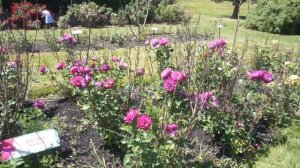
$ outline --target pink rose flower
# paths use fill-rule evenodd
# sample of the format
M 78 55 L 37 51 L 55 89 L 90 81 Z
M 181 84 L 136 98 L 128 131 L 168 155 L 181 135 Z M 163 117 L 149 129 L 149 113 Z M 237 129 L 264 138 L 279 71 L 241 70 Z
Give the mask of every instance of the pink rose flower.
M 159 41 L 159 44 L 162 46 L 167 46 L 169 44 L 169 40 L 165 38 L 161 38 Z
M 112 56 L 112 61 L 115 62 L 119 62 L 120 60 L 121 59 L 115 56 L 113 58 Z
M 228 43 L 224 40 L 226 39 L 220 38 L 222 39 L 218 39 L 217 42 L 217 43 L 219 47 L 223 47 Z
M 273 79 L 273 77 L 271 73 L 265 70 L 256 70 L 252 72 L 246 72 L 246 76 L 248 76 L 251 80 L 256 81 L 263 81 L 265 83 L 270 83 Z
M 70 73 L 73 75 L 75 75 L 79 73 L 79 66 L 74 66 L 70 68 Z
M 174 124 L 169 124 L 166 126 L 166 130 L 169 136 L 174 136 L 175 135 L 177 131 L 178 125 Z
M 176 89 L 177 85 L 177 81 L 171 79 L 167 79 L 166 81 L 165 79 L 163 86 L 166 91 L 170 93 L 173 93 Z
M 84 78 L 81 76 L 76 76 L 71 79 L 71 84 L 75 87 L 83 88 L 87 86 L 87 84 L 85 78 Z
M 100 71 L 105 72 L 109 71 L 110 70 L 110 66 L 107 64 L 106 63 L 102 64 L 102 66 L 100 67 Z
M 73 44 L 77 42 L 77 39 L 70 34 L 64 34 L 64 35 L 60 37 L 60 42 L 65 43 L 65 42 L 69 44 Z
M 39 99 L 36 99 L 33 104 L 34 107 L 38 109 L 44 109 L 45 106 L 43 101 Z
M 67 67 L 67 66 L 64 62 L 60 62 L 62 63 L 58 63 L 56 66 L 56 69 L 59 70 L 61 70 Z
M 137 126 L 138 128 L 146 131 L 150 129 L 148 128 L 150 128 L 152 124 L 152 120 L 151 117 L 145 114 L 144 114 L 140 116 L 137 121 Z
M 153 48 L 158 48 L 160 43 L 160 40 L 156 38 L 152 38 L 154 39 L 151 39 L 150 43 Z
M 181 81 L 186 80 L 186 74 L 183 72 L 176 71 L 172 71 L 171 74 L 171 79 L 177 81 Z
M 2 160 L 6 160 L 10 159 L 11 156 L 12 158 L 11 153 L 13 152 L 17 149 L 16 148 L 14 145 L 14 139 L 6 139 L 8 140 L 4 140 L 0 142 L 2 154 Z
M 137 117 L 139 113 L 139 111 L 135 109 L 130 109 L 124 118 L 124 122 L 128 124 L 132 123 Z
M 79 67 L 78 72 L 82 74 L 87 74 L 91 72 L 91 69 L 87 66 L 81 66 L 83 67 Z
M 215 49 L 217 46 L 217 41 L 213 40 L 215 41 L 211 41 L 209 44 L 209 48 L 211 49 Z
M 119 67 L 123 69 L 127 69 L 128 68 L 128 64 L 122 61 L 119 61 Z
M 265 71 L 262 76 L 262 79 L 264 83 L 270 83 L 271 82 L 273 78 L 272 74 L 266 71 Z
M 171 73 L 172 73 L 172 69 L 170 68 L 166 68 L 161 74 L 161 78 L 165 80 L 170 77 Z
M 135 74 L 138 78 L 138 76 L 143 76 L 145 72 L 145 69 L 143 68 L 139 69 L 137 69 L 135 73 Z
M 108 79 L 104 81 L 97 82 L 96 81 L 95 86 L 100 87 L 104 89 L 110 89 L 114 87 L 115 85 L 115 80 L 111 78 Z
M 46 75 L 47 70 L 48 69 L 44 66 L 40 66 L 39 69 L 40 73 L 44 75 L 45 73 Z

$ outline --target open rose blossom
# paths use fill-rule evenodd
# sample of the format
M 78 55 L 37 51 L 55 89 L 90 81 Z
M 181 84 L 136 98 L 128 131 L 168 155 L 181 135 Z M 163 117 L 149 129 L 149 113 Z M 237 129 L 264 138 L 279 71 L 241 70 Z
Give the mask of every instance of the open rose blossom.
M 151 117 L 145 114 L 144 114 L 140 116 L 137 121 L 137 126 L 138 128 L 146 131 L 150 129 L 149 128 L 152 126 L 152 121 Z
M 273 77 L 271 73 L 265 70 L 256 70 L 252 72 L 247 72 L 246 75 L 247 76 L 252 80 L 255 81 L 263 81 L 265 83 L 270 83 L 273 79 Z
M 120 58 L 115 56 L 113 58 L 112 56 L 112 61 L 115 62 L 119 62 L 120 60 Z
M 172 79 L 168 79 L 164 81 L 163 86 L 163 87 L 167 92 L 172 93 L 176 90 L 177 85 L 177 81 L 176 81 Z
M 34 107 L 38 109 L 44 109 L 45 106 L 43 101 L 39 99 L 36 99 L 33 104 Z
M 169 40 L 166 38 L 161 38 L 159 41 L 160 46 L 167 46 L 169 44 Z
M 114 87 L 115 85 L 115 80 L 111 78 L 108 79 L 103 81 L 97 82 L 96 81 L 95 86 L 100 87 L 104 89 L 110 89 Z
M 63 62 L 61 62 L 57 64 L 56 67 L 57 70 L 61 70 L 67 67 L 67 65 Z
M 139 69 L 137 69 L 135 73 L 135 74 L 138 78 L 138 76 L 143 76 L 145 72 L 145 69 L 143 68 Z
M 150 43 L 153 48 L 158 48 L 160 44 L 160 40 L 156 38 L 152 38 L 154 39 L 151 39 Z
M 108 64 L 104 63 L 105 64 L 102 64 L 99 70 L 103 72 L 108 72 L 110 70 L 110 66 Z
M 135 109 L 130 109 L 124 118 L 124 122 L 128 124 L 132 123 L 137 117 L 139 113 L 139 111 Z
M 76 76 L 72 78 L 71 81 L 71 85 L 75 87 L 83 88 L 87 86 L 87 82 L 86 82 L 85 78 L 84 78 L 81 76 Z
M 172 72 L 172 69 L 170 68 L 166 68 L 161 74 L 161 78 L 164 80 L 168 79 L 170 76 Z
M 174 136 L 175 135 L 177 131 L 178 125 L 174 124 L 168 124 L 166 127 L 166 132 L 167 132 L 169 136 Z
M 2 154 L 2 160 L 6 161 L 5 160 L 13 159 L 13 155 L 12 157 L 14 150 L 15 152 L 16 148 L 14 145 L 14 139 L 8 139 L 4 140 L 0 142 Z
M 221 38 L 221 39 L 214 40 L 209 43 L 208 47 L 211 49 L 217 49 L 217 51 L 223 51 L 223 50 L 227 43 L 226 43 L 225 39 Z
M 39 72 L 44 75 L 45 73 L 46 75 L 47 70 L 48 69 L 44 66 L 40 66 L 39 68 Z
M 171 75 L 171 79 L 175 81 L 182 81 L 186 80 L 186 76 L 185 72 L 173 71 L 172 71 Z
M 73 44 L 77 42 L 77 39 L 70 34 L 64 34 L 64 35 L 60 37 L 60 42 L 65 43 L 65 42 L 69 44 Z
M 119 63 L 119 67 L 123 69 L 127 69 L 128 68 L 128 64 L 122 61 L 117 62 Z

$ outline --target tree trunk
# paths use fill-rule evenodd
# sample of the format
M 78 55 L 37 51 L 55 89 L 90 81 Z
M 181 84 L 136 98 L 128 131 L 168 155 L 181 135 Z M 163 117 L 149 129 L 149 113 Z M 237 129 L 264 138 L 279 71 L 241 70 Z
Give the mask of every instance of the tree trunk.
M 238 1 L 237 3 L 233 3 L 234 7 L 233 12 L 231 17 L 234 19 L 237 19 L 238 17 L 239 10 L 240 6 L 239 7 Z

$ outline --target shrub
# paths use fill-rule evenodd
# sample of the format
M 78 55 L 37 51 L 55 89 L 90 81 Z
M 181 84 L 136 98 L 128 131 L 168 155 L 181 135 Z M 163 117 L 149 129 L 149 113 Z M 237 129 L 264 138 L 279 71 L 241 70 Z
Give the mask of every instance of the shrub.
M 43 23 L 42 17 L 42 10 L 46 9 L 46 5 L 42 4 L 37 4 L 33 5 L 32 3 L 28 2 L 22 2 L 20 3 L 13 3 L 11 7 L 12 15 L 8 20 L 4 22 L 2 26 L 8 26 L 14 28 L 22 28 L 31 29 L 40 28 L 41 23 Z
M 277 0 L 260 0 L 251 12 L 248 17 L 246 25 L 249 28 L 261 31 L 269 32 L 273 33 L 296 34 L 300 34 L 300 28 L 299 30 L 300 22 L 300 0 L 283 0 L 285 1 Z
M 111 8 L 107 8 L 104 6 L 98 6 L 96 3 L 92 2 L 88 2 L 90 3 L 75 4 L 69 7 L 69 8 L 66 15 L 60 17 L 58 23 L 59 27 L 64 28 L 68 26 L 70 19 L 72 16 L 76 18 L 79 21 L 83 23 L 87 26 L 89 27 L 99 25 L 105 25 L 109 24 L 111 15 L 112 14 L 112 10 Z
M 184 8 L 179 5 L 176 4 L 172 5 L 165 5 L 161 3 L 158 7 L 155 12 L 155 20 L 158 22 L 176 23 L 178 23 L 184 21 L 189 21 L 191 18 L 191 16 L 186 13 L 184 9 Z

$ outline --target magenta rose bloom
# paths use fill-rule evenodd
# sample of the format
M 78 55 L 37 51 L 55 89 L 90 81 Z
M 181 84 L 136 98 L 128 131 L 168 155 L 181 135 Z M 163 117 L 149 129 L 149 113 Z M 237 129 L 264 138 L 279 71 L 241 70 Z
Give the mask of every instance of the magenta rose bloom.
M 113 58 L 112 56 L 112 61 L 115 62 L 119 62 L 120 60 L 121 59 L 115 56 Z
M 97 82 L 96 81 L 95 86 L 100 87 L 104 89 L 110 89 L 114 87 L 115 85 L 115 80 L 111 78 L 108 79 L 104 81 Z
M 158 48 L 160 44 L 160 40 L 156 38 L 152 38 L 154 39 L 151 39 L 150 43 L 153 48 Z
M 152 120 L 148 115 L 144 114 L 140 116 L 137 121 L 137 126 L 138 128 L 146 131 L 150 129 L 148 128 L 150 128 L 152 124 Z
M 91 70 L 88 66 L 83 66 L 78 68 L 78 72 L 82 74 L 88 74 L 92 71 Z
M 132 123 L 137 117 L 139 113 L 139 111 L 135 109 L 130 109 L 124 118 L 124 122 L 128 124 Z
M 33 104 L 34 107 L 38 109 L 44 109 L 45 106 L 43 101 L 39 99 L 36 99 Z
M 177 81 L 171 79 L 167 79 L 166 81 L 165 79 L 163 86 L 166 91 L 170 93 L 173 93 L 176 89 L 177 85 Z
M 161 38 L 159 41 L 159 45 L 163 46 L 167 46 L 169 44 L 169 40 L 165 38 Z
M 64 35 L 60 37 L 60 42 L 65 43 L 65 42 L 69 44 L 73 44 L 77 42 L 77 39 L 70 34 L 64 34 Z
M 262 70 L 257 70 L 253 71 L 250 75 L 250 79 L 253 80 L 260 80 L 261 79 L 263 74 L 264 74 L 264 71 Z
M 58 63 L 56 66 L 56 69 L 59 70 L 61 70 L 67 67 L 67 66 L 64 62 L 60 62 L 62 63 Z
M 264 83 L 270 83 L 272 80 L 273 79 L 272 74 L 267 71 L 265 71 L 262 76 L 262 79 Z
M 169 124 L 166 126 L 166 130 L 169 136 L 174 136 L 175 135 L 177 131 L 178 125 L 174 124 Z
M 16 148 L 14 145 L 14 139 L 5 139 L 7 140 L 3 140 L 1 143 L 2 159 L 3 160 L 13 159 L 13 155 L 12 157 L 13 152 L 17 149 Z
M 105 63 L 106 64 L 102 64 L 101 68 L 100 66 L 100 71 L 105 72 L 109 71 L 110 70 L 110 66 L 109 65 Z
M 86 83 L 90 83 L 92 80 L 93 79 L 91 75 L 90 74 L 86 74 L 85 77 L 85 79 Z
M 79 73 L 79 66 L 74 66 L 70 68 L 70 73 L 73 75 L 75 75 Z
M 217 42 L 217 43 L 219 47 L 223 47 L 227 44 L 225 40 L 226 39 L 220 38 L 222 39 L 218 39 Z
M 44 75 L 45 73 L 46 75 L 47 70 L 48 69 L 44 66 L 40 66 L 39 69 L 40 73 Z
M 127 69 L 128 68 L 128 64 L 122 61 L 119 61 L 119 67 L 123 69 Z
M 214 40 L 209 43 L 209 47 L 210 49 L 214 49 L 217 48 L 218 44 L 216 40 Z
M 183 72 L 176 71 L 172 71 L 171 74 L 171 79 L 175 81 L 181 81 L 186 80 L 186 74 Z
M 145 69 L 143 68 L 139 69 L 137 69 L 135 73 L 135 74 L 138 78 L 138 76 L 143 76 L 145 72 Z
M 86 87 L 87 85 L 85 78 L 84 78 L 81 76 L 76 76 L 72 78 L 71 81 L 72 86 L 82 88 Z
M 161 73 L 161 77 L 164 81 L 165 80 L 170 77 L 171 73 L 172 73 L 172 69 L 171 68 L 167 68 Z

